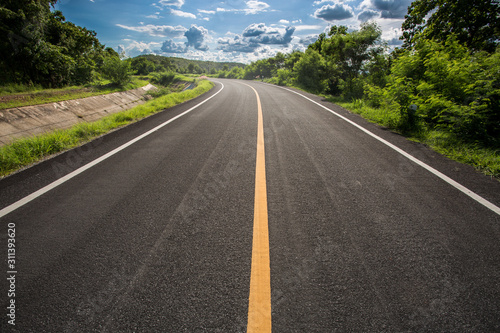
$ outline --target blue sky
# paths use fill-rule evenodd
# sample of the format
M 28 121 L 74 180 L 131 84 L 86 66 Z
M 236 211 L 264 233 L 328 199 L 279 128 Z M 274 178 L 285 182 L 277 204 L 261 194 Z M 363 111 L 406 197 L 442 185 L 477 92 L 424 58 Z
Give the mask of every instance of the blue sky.
M 362 22 L 369 20 L 376 21 L 383 30 L 382 38 L 392 47 L 400 45 L 401 25 L 411 0 L 319 0 L 315 1 L 297 0 L 225 0 L 217 1 L 199 0 L 59 0 L 55 8 L 62 11 L 67 20 L 96 32 L 101 43 L 131 57 L 143 54 L 155 54 L 201 60 L 222 61 L 249 62 L 273 56 L 278 52 L 288 53 L 297 50 L 304 51 L 320 33 L 327 31 L 331 25 L 345 25 L 351 30 L 357 30 Z

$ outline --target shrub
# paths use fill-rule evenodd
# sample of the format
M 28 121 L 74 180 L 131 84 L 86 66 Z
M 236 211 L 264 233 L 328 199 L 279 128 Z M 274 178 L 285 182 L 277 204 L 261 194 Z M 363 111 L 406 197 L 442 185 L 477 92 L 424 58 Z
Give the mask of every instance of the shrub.
M 102 71 L 105 78 L 109 79 L 113 83 L 122 86 L 130 81 L 130 74 L 129 76 L 130 65 L 128 62 L 122 61 L 117 57 L 109 57 L 104 60 Z
M 164 72 L 162 73 L 158 73 L 153 76 L 152 82 L 155 83 L 159 84 L 166 87 L 173 83 L 177 81 L 175 72 Z

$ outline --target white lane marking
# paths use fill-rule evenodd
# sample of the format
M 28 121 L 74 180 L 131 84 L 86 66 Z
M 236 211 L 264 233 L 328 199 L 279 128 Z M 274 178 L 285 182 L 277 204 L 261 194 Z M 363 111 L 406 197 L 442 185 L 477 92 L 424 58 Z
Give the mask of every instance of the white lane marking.
M 378 136 L 354 122 L 323 105 L 295 91 L 282 87 L 274 86 L 296 94 L 304 98 L 326 110 L 352 125 L 356 127 L 377 140 L 391 148 L 402 155 L 430 172 L 440 178 L 460 191 L 497 214 L 500 215 L 500 208 L 464 186 L 437 170 L 406 152 L 393 144 Z
M 80 174 L 96 165 L 123 150 L 172 122 L 194 110 L 220 93 L 224 89 L 224 85 L 220 82 L 217 82 L 221 84 L 221 89 L 205 100 L 194 106 L 186 111 L 163 123 L 145 133 L 126 143 L 108 153 L 61 178 L 16 202 L 0 210 L 0 218 L 1 218 L 53 189 Z

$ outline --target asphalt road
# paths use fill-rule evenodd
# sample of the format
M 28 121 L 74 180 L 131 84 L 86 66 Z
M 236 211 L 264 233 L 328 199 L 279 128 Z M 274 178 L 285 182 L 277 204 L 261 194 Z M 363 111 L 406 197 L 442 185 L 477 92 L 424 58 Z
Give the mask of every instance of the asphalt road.
M 374 137 L 319 106 L 325 106 L 461 184 L 495 206 L 500 206 L 500 183 L 465 166 L 449 160 L 416 143 L 385 130 L 315 96 L 255 82 L 217 79 L 216 87 L 206 95 L 163 112 L 0 181 L 0 209 L 5 208 L 210 98 L 203 104 L 84 171 L 1 217 L 2 279 L 0 294 L 2 303 L 1 332 L 246 332 L 248 319 L 257 155 L 258 105 L 254 87 L 260 98 L 263 117 L 269 243 L 272 331 L 278 332 L 500 332 L 500 215 Z M 7 262 L 10 239 L 15 239 L 14 274 Z M 9 306 L 14 299 L 15 326 L 9 324 Z

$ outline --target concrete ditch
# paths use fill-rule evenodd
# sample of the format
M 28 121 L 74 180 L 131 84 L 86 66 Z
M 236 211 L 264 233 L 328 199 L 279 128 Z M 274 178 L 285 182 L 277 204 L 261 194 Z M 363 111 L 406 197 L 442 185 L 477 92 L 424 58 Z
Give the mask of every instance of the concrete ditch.
M 6 145 L 16 139 L 33 136 L 60 129 L 66 129 L 80 122 L 90 122 L 95 121 L 105 116 L 132 108 L 138 105 L 142 104 L 150 98 L 146 93 L 157 88 L 149 84 L 146 86 L 132 90 L 60 102 L 0 110 L 0 146 Z

